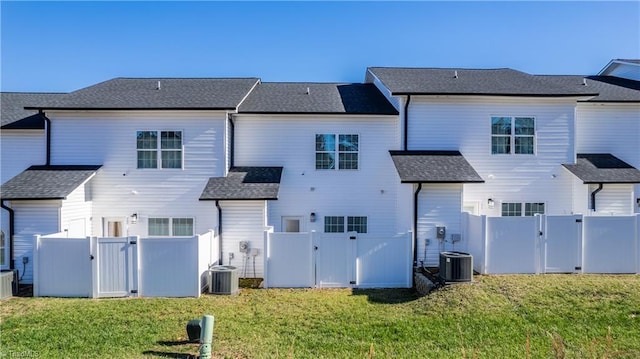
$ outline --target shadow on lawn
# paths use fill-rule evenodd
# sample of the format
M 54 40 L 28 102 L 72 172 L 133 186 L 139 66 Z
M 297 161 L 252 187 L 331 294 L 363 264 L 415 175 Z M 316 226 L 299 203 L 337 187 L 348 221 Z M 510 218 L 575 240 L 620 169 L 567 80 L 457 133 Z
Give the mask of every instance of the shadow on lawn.
M 151 350 L 149 351 L 145 351 L 142 353 L 146 356 L 150 356 L 164 358 L 190 359 L 195 359 L 198 355 L 181 352 L 157 351 Z M 160 345 L 165 346 L 178 346 L 198 344 L 197 342 L 192 342 L 185 340 L 181 341 L 162 341 L 156 342 Z M 195 348 L 197 351 L 197 346 Z
M 368 301 L 373 303 L 392 304 L 396 304 L 410 302 L 419 299 L 420 297 L 413 289 L 397 288 L 391 289 L 352 289 L 352 295 L 362 295 L 367 296 Z

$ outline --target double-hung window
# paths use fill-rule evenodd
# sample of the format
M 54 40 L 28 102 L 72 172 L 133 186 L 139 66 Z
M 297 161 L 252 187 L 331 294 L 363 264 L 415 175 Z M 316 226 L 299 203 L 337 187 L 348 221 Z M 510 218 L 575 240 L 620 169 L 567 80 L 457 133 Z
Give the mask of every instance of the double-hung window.
M 545 203 L 523 203 L 515 202 L 513 203 L 502 203 L 501 208 L 501 216 L 533 216 L 537 214 L 545 214 Z M 524 212 L 522 211 L 524 207 Z
M 316 169 L 347 170 L 357 170 L 359 165 L 359 135 L 355 134 L 316 134 L 315 143 L 315 150 L 316 156 L 315 161 L 316 165 Z
M 492 154 L 534 154 L 535 142 L 535 119 L 532 117 L 491 117 L 491 148 Z
M 193 218 L 148 218 L 148 236 L 193 236 L 194 230 L 194 222 Z
M 137 131 L 137 168 L 142 169 L 151 168 L 174 169 L 178 169 L 182 168 L 183 149 L 182 148 L 182 131 Z

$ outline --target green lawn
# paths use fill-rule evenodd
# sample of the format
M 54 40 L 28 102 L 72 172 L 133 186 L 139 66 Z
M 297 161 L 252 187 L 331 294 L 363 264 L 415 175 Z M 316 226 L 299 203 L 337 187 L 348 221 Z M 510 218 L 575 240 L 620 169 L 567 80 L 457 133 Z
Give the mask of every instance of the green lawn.
M 13 298 L 0 302 L 0 357 L 103 358 L 155 358 L 172 357 L 185 358 L 198 352 L 197 344 L 185 344 L 187 321 L 208 314 L 215 315 L 214 356 L 218 358 L 559 358 L 640 358 L 640 276 L 560 275 L 511 275 L 507 276 L 475 276 L 476 283 L 449 286 L 426 297 L 417 297 L 412 290 L 333 290 L 243 289 L 238 296 L 217 296 L 205 295 L 198 299 L 99 299 Z

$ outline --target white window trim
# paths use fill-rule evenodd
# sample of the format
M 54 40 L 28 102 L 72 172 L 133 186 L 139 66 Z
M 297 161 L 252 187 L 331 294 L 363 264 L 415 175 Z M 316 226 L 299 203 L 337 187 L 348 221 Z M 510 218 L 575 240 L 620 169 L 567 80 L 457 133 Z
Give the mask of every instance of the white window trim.
M 499 209 L 501 218 L 502 217 L 533 217 L 531 216 L 526 216 L 526 205 L 529 204 L 543 204 L 544 206 L 544 213 L 541 214 L 545 214 L 547 213 L 547 209 L 548 207 L 546 202 L 534 201 L 525 201 L 527 202 L 519 201 L 501 201 Z M 521 206 L 521 212 L 519 216 L 504 216 L 502 210 L 502 204 L 506 204 L 508 203 L 512 204 L 510 203 L 520 204 Z
M 357 232 L 360 234 L 369 234 L 369 216 L 365 215 L 343 215 L 345 216 L 337 215 L 328 215 L 330 216 L 325 216 L 324 215 L 322 224 L 323 226 L 323 233 L 347 233 L 351 232 L 348 229 L 349 225 L 348 221 L 349 217 L 362 217 L 366 218 L 366 232 Z M 326 230 L 326 226 L 324 218 L 326 218 L 327 217 L 339 217 L 343 218 L 343 231 L 341 232 L 327 232 Z
M 135 161 L 135 168 L 138 170 L 151 171 L 155 171 L 159 170 L 164 171 L 180 171 L 185 169 L 185 160 L 184 129 L 137 129 L 136 132 L 136 138 L 138 132 L 157 132 L 156 145 L 156 168 L 139 168 L 137 161 L 137 155 L 138 151 L 154 151 L 151 149 L 138 149 L 136 142 L 135 148 L 136 152 Z M 162 168 L 162 158 L 161 137 L 162 132 L 180 132 L 182 135 L 180 152 L 181 150 L 181 168 Z M 170 151 L 179 151 L 176 149 L 171 149 Z
M 316 171 L 359 171 L 361 167 L 361 139 L 362 137 L 360 133 L 336 133 L 327 132 L 323 133 L 314 133 L 314 166 Z M 335 138 L 335 147 L 334 151 L 321 151 L 315 150 L 315 137 L 318 135 L 333 135 Z M 339 135 L 354 135 L 358 136 L 358 151 L 339 151 Z M 335 153 L 335 164 L 334 168 L 330 169 L 325 169 L 317 168 L 315 161 L 315 155 L 318 153 Z M 358 157 L 357 169 L 340 169 L 340 153 L 357 153 Z
M 489 152 L 491 156 L 537 156 L 537 140 L 538 136 L 537 125 L 538 124 L 537 117 L 532 115 L 490 115 L 490 124 L 489 129 L 490 135 Z M 491 127 L 491 120 L 495 117 L 500 117 L 507 118 L 507 117 L 511 119 L 511 135 L 493 135 Z M 515 118 L 532 118 L 534 121 L 534 135 L 515 135 Z M 515 137 L 533 137 L 533 153 L 529 154 L 521 153 L 515 153 Z M 492 139 L 495 137 L 510 137 L 510 153 L 492 153 Z
M 195 217 L 170 217 L 150 216 L 147 221 L 147 236 L 155 238 L 173 238 L 171 237 L 180 238 L 188 238 L 196 236 L 196 222 Z M 193 224 L 192 233 L 191 235 L 187 235 L 183 236 L 173 235 L 173 219 L 191 219 Z M 149 219 L 168 219 L 169 228 L 168 229 L 169 235 L 153 235 L 149 234 Z

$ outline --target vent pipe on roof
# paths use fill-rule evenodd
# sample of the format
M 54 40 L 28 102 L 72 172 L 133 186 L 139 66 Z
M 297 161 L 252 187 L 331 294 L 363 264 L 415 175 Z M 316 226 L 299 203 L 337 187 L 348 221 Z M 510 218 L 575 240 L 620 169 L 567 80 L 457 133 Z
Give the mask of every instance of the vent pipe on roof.
M 310 93 L 310 89 L 311 88 L 307 87 L 306 92 L 307 95 L 311 94 Z
M 458 78 L 458 73 L 456 69 L 454 72 L 454 78 Z
M 587 81 L 587 79 L 585 78 L 583 78 L 583 84 L 581 85 L 585 86 L 588 86 Z
M 157 82 L 157 86 L 156 90 L 161 90 L 161 82 L 159 79 Z

